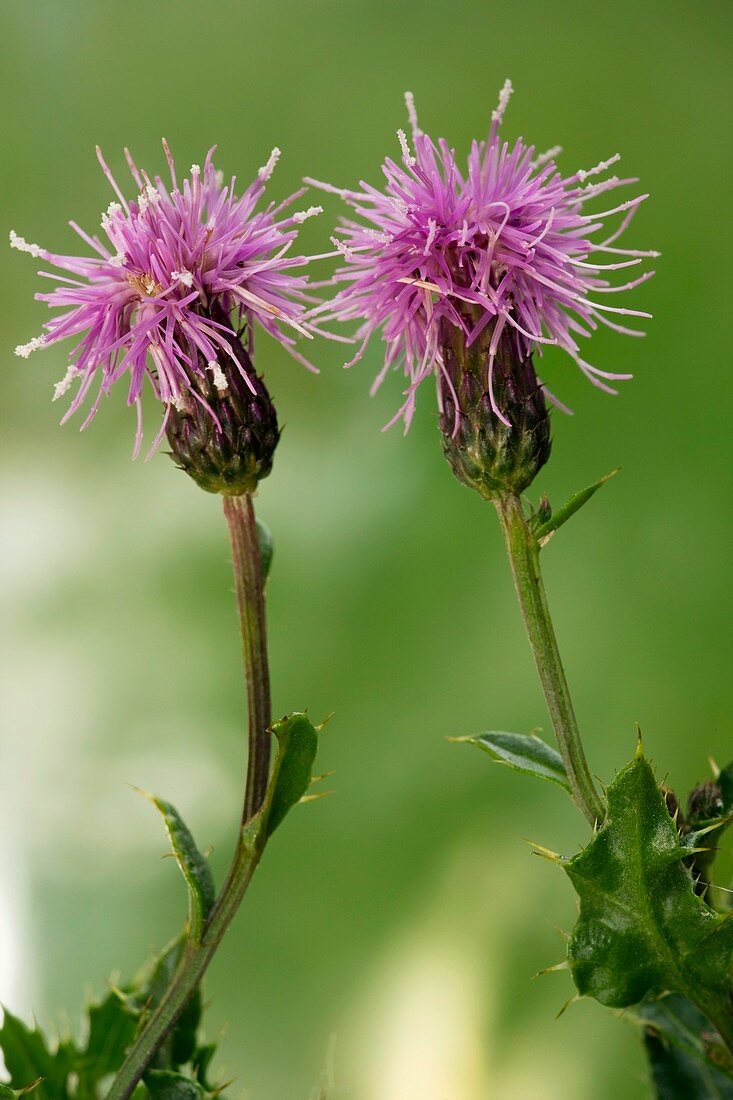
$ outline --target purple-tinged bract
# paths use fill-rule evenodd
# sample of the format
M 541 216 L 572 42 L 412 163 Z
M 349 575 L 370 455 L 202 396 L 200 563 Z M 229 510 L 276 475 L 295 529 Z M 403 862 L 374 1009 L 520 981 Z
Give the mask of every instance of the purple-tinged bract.
M 289 214 L 286 209 L 304 190 L 280 203 L 256 209 L 279 155 L 278 149 L 239 198 L 235 192 L 235 177 L 227 185 L 214 167 L 211 149 L 202 168 L 195 164 L 180 186 L 168 145 L 163 142 L 171 179 L 170 188 L 160 179 L 137 169 L 128 151 L 126 155 L 138 196 L 128 202 L 98 150 L 99 161 L 117 196 L 101 219 L 106 241 L 71 224 L 95 255 L 59 256 L 28 242 L 11 230 L 10 245 L 46 261 L 71 277 L 41 270 L 40 275 L 57 281 L 60 286 L 36 298 L 64 311 L 45 324 L 44 334 L 15 349 L 24 358 L 32 351 L 69 337 L 76 340 L 67 374 L 56 387 L 56 399 L 79 383 L 64 421 L 82 405 L 96 381 L 97 389 L 82 428 L 89 423 L 111 386 L 125 375 L 128 380 L 128 403 L 138 408 L 137 451 L 141 440 L 141 397 L 146 379 L 166 410 L 153 450 L 163 436 L 171 407 L 180 411 L 206 405 L 204 380 L 225 393 L 231 372 L 238 372 L 254 395 L 256 386 L 233 349 L 237 334 L 246 328 L 248 348 L 251 352 L 255 323 L 286 346 L 298 360 L 306 363 L 294 348 L 296 333 L 311 336 L 311 327 L 304 321 L 306 277 L 298 271 L 308 262 L 305 257 L 288 255 L 301 223 L 321 207 Z
M 625 314 L 648 317 L 648 313 L 607 304 L 604 296 L 635 287 L 653 275 L 651 271 L 615 286 L 610 284 L 606 273 L 636 266 L 657 253 L 620 248 L 614 244 L 646 195 L 611 204 L 609 208 L 587 214 L 586 203 L 635 180 L 612 176 L 598 180 L 619 158 L 615 156 L 592 169 L 563 177 L 554 163 L 558 148 L 538 156 L 519 139 L 511 146 L 500 138 L 499 129 L 512 89 L 507 80 L 493 115 L 487 140 L 473 142 L 465 169 L 459 165 L 454 151 L 442 138 L 436 143 L 419 129 L 412 96 L 406 96 L 414 149 L 400 130 L 401 164 L 388 158 L 382 167 L 386 183 L 383 191 L 363 182 L 357 192 L 306 181 L 341 196 L 361 220 L 345 220 L 334 243 L 345 258 L 333 281 L 340 287 L 332 301 L 317 311 L 331 320 L 360 321 L 358 361 L 372 333 L 380 331 L 386 344 L 385 365 L 374 384 L 376 389 L 390 368 L 403 368 L 409 382 L 399 416 L 409 427 L 419 383 L 437 373 L 440 406 L 452 387 L 441 347 L 441 328 L 447 323 L 462 331 L 467 349 L 488 336 L 484 383 L 490 404 L 498 420 L 511 426 L 494 391 L 494 370 L 500 342 L 510 346 L 519 364 L 549 343 L 565 350 L 594 384 L 613 393 L 608 381 L 631 376 L 601 371 L 582 358 L 578 338 L 589 336 L 599 323 L 631 335 L 644 335 L 617 323 L 613 318 Z M 616 228 L 604 232 L 606 220 L 613 215 L 622 216 Z

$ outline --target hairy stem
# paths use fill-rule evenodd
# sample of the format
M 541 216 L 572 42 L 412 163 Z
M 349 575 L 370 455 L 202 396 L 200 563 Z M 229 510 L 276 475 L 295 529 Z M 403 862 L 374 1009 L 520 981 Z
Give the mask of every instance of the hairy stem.
M 498 498 L 495 503 L 504 534 L 517 594 L 558 745 L 567 773 L 573 799 L 591 824 L 602 821 L 605 816 L 605 807 L 596 789 L 588 767 L 552 623 L 540 570 L 539 547 L 527 523 L 519 498 L 511 493 Z
M 241 825 L 250 821 L 261 807 L 266 793 L 269 772 L 271 707 L 265 619 L 264 584 L 254 511 L 250 495 L 224 499 L 224 511 L 229 527 L 247 687 L 249 726 L 249 754 Z M 254 830 L 251 837 L 240 825 L 236 851 L 225 882 L 216 900 L 199 941 L 189 938 L 185 943 L 177 969 L 165 994 L 142 1028 L 109 1092 L 107 1100 L 128 1100 L 181 1014 L 202 978 L 246 892 L 264 847 L 264 834 Z

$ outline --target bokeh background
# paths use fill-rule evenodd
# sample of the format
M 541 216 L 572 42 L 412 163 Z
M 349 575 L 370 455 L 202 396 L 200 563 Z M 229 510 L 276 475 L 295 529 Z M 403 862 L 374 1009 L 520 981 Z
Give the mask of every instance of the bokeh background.
M 78 248 L 67 219 L 94 228 L 112 196 L 93 156 L 99 142 L 122 177 L 124 144 L 153 172 L 162 168 L 161 134 L 185 167 L 217 142 L 219 166 L 247 181 L 277 143 L 284 151 L 270 194 L 284 197 L 305 173 L 341 184 L 374 180 L 404 121 L 403 91 L 414 91 L 423 126 L 462 149 L 484 131 L 505 76 L 517 87 L 504 128 L 545 148 L 561 142 L 564 168 L 589 167 L 616 151 L 651 194 L 628 239 L 663 251 L 656 278 L 633 297 L 656 315 L 644 342 L 601 331 L 592 362 L 636 374 L 615 399 L 593 390 L 561 353 L 547 355 L 546 379 L 576 413 L 555 418 L 555 456 L 535 487 L 557 502 L 618 464 L 624 471 L 545 551 L 546 582 L 594 771 L 607 779 L 631 756 L 638 721 L 658 769 L 682 792 L 730 755 L 731 388 L 730 383 L 730 3 L 614 0 L 611 4 L 408 0 L 227 0 L 37 0 L 3 3 L 3 225 L 60 252 Z M 263 339 L 258 352 L 286 428 L 273 477 L 261 487 L 259 508 L 277 540 L 269 596 L 275 712 L 306 707 L 316 719 L 334 711 L 320 755 L 336 795 L 294 813 L 268 851 L 236 926 L 209 972 L 207 1032 L 222 1039 L 218 1066 L 238 1099 L 305 1100 L 317 1086 L 335 1034 L 336 1100 L 639 1099 L 649 1093 L 634 1029 L 590 1001 L 555 1015 L 573 991 L 567 973 L 531 977 L 560 958 L 576 907 L 568 884 L 553 866 L 532 857 L 523 837 L 569 853 L 584 839 L 583 821 L 560 792 L 499 769 L 477 751 L 445 740 L 488 727 L 525 731 L 547 724 L 492 510 L 452 480 L 438 444 L 432 394 L 425 392 L 410 436 L 379 432 L 400 399 L 396 376 L 370 401 L 380 346 L 347 373 L 339 345 L 317 344 L 321 377 L 312 377 Z M 18 361 L 11 350 L 38 332 L 45 315 L 31 257 L 2 253 L 2 630 L 0 768 L 0 1000 L 52 1027 L 77 1027 L 82 999 L 115 972 L 130 974 L 183 923 L 185 893 L 153 811 L 127 784 L 155 790 L 178 804 L 222 876 L 229 854 L 243 768 L 244 706 L 225 529 L 217 500 L 198 491 L 165 457 L 131 463 L 133 417 L 119 391 L 85 434 L 59 427 L 51 387 L 66 371 L 63 347 Z M 303 227 L 304 248 L 323 252 L 339 206 L 328 198 L 325 215 Z

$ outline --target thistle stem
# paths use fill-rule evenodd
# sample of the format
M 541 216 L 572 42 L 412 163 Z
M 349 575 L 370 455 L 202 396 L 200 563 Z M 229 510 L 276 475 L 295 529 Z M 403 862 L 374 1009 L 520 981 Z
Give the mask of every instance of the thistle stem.
M 592 825 L 605 819 L 605 807 L 596 789 L 587 764 L 550 614 L 540 569 L 539 548 L 526 520 L 519 497 L 508 493 L 494 500 L 503 531 L 518 598 L 559 749 L 566 769 L 573 799 Z
M 249 822 L 263 804 L 269 773 L 271 708 L 264 597 L 264 581 L 252 497 L 248 494 L 241 497 L 224 497 L 224 510 L 230 534 L 237 601 L 239 612 L 248 700 L 249 730 L 249 755 L 241 824 Z M 107 1100 L 128 1100 L 196 989 L 243 899 L 264 848 L 264 834 L 255 832 L 254 839 L 248 840 L 240 825 L 236 851 L 225 882 L 210 913 L 200 940 L 186 939 L 178 966 L 167 990 L 138 1035 L 109 1091 Z
M 242 818 L 243 824 L 260 809 L 266 792 L 269 772 L 270 754 L 271 697 L 268 658 L 264 590 L 260 552 L 254 510 L 251 495 L 247 494 L 240 497 L 223 497 L 223 505 L 231 539 L 234 575 L 242 638 L 243 660 L 246 678 L 248 709 L 249 762 Z

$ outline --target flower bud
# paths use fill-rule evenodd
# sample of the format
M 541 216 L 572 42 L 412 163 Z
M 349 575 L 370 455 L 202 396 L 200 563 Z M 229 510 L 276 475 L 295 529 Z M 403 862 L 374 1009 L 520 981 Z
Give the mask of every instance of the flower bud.
M 725 808 L 721 789 L 715 781 L 708 780 L 696 786 L 689 795 L 687 806 L 687 812 L 688 820 L 692 823 L 718 818 L 723 814 Z
M 237 496 L 255 491 L 259 481 L 271 472 L 274 453 L 280 435 L 275 408 L 262 379 L 256 374 L 249 355 L 238 338 L 230 336 L 230 344 L 241 370 L 235 364 L 230 356 L 220 350 L 217 361 L 201 365 L 201 372 L 190 372 L 190 388 L 178 406 L 171 405 L 166 430 L 174 462 L 204 490 L 229 496 Z
M 494 326 L 490 324 L 471 345 L 467 346 L 464 330 L 451 323 L 441 324 L 441 350 L 445 377 L 441 377 L 441 403 L 440 424 L 445 455 L 456 477 L 488 500 L 507 493 L 520 494 L 528 487 L 549 457 L 551 446 L 549 416 L 542 387 L 536 376 L 531 356 L 522 351 L 512 332 L 504 332 L 498 342 L 492 365 L 490 348 Z M 510 423 L 504 423 L 497 411 Z

